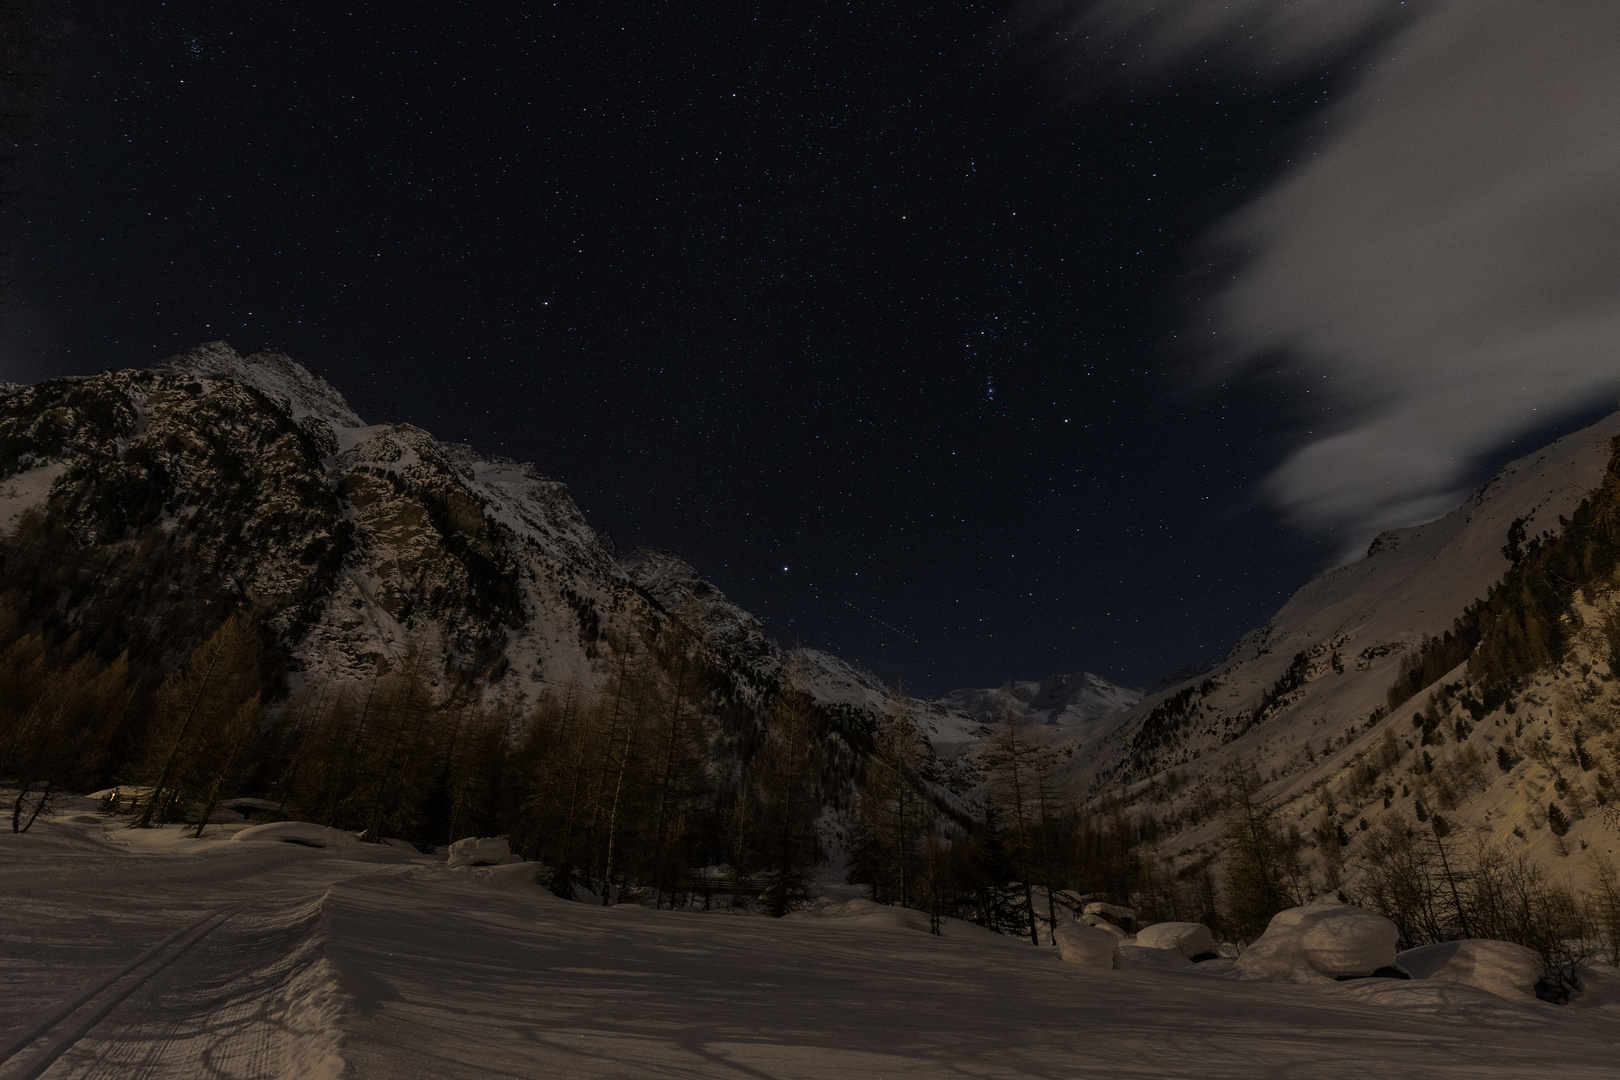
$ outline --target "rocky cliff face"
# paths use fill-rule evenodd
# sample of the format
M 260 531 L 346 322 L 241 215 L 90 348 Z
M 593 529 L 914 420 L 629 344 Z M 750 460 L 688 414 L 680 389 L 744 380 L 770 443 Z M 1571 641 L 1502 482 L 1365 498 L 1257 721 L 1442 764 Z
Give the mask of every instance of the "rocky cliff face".
M 410 425 L 366 426 L 332 388 L 286 357 L 266 353 L 243 358 L 215 342 L 144 371 L 123 371 L 26 387 L 0 401 L 0 519 L 23 561 L 36 558 L 100 566 L 147 585 L 144 618 L 163 620 L 165 608 L 199 604 L 250 604 L 267 615 L 290 653 L 293 680 L 317 673 L 345 676 L 368 670 L 377 656 L 397 656 L 411 641 L 488 684 L 501 684 L 515 673 L 538 684 L 598 681 L 594 660 L 612 620 L 656 618 L 656 606 L 637 590 L 588 526 L 564 487 L 524 465 L 441 443 Z M 63 617 L 83 623 L 102 607 L 91 588 L 65 595 Z

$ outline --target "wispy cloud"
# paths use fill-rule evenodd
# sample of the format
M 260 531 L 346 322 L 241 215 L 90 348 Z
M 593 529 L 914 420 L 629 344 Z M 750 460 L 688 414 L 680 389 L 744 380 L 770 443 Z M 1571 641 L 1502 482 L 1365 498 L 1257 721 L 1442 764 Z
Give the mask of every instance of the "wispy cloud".
M 1516 438 L 1613 399 L 1620 383 L 1620 5 L 1610 0 L 1432 0 L 1417 8 L 1385 0 L 1105 0 L 1066 8 L 1072 39 L 1108 42 L 1115 64 L 1165 66 L 1205 60 L 1237 79 L 1291 72 L 1356 43 L 1373 43 L 1364 72 L 1299 161 L 1222 226 L 1212 241 L 1240 254 L 1239 269 L 1206 310 L 1217 352 L 1212 371 L 1250 370 L 1280 352 L 1328 389 L 1340 421 L 1325 430 L 1319 422 L 1264 483 L 1264 496 L 1302 528 L 1338 531 L 1348 553 L 1380 529 L 1427 520 L 1457 505 L 1484 460 Z

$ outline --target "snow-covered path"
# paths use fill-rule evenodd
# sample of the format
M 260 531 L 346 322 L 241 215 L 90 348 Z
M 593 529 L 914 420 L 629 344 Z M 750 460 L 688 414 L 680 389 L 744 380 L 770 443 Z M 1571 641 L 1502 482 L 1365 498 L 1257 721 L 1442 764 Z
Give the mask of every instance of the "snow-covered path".
M 816 1077 L 1452 1077 L 1614 1077 L 1615 1027 L 1612 1016 L 1500 1000 L 1463 988 L 1377 980 L 1315 988 L 1236 983 L 1197 974 L 1098 972 L 1061 963 L 1051 950 L 972 932 L 941 939 L 867 920 L 753 918 L 567 904 L 534 887 L 524 866 L 467 873 L 393 848 L 308 849 L 286 844 L 179 841 L 172 832 L 135 837 L 58 824 L 37 836 L 0 838 L 0 1045 L 85 981 L 109 974 L 161 939 L 223 905 L 247 906 L 132 994 L 46 1071 L 44 1077 L 318 1077 L 337 1073 L 358 1078 L 647 1077 L 773 1080 Z

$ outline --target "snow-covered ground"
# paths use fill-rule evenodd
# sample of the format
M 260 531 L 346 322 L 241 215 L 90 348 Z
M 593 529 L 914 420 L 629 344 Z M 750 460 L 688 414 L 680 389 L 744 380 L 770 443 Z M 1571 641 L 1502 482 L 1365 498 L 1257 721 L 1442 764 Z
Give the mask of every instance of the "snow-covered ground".
M 136 834 L 77 805 L 24 836 L 0 835 L 0 1047 L 12 1043 L 57 1003 L 106 982 L 109 988 L 51 1035 L 0 1067 L 0 1077 L 21 1076 L 46 1048 L 64 1049 L 44 1077 L 281 1077 L 444 1078 L 501 1076 L 814 1078 L 822 1077 L 1613 1077 L 1614 1016 L 1526 1001 L 1517 1003 L 1459 986 L 1368 979 L 1319 987 L 1242 983 L 1188 971 L 1104 971 L 1062 963 L 1055 952 L 954 923 L 941 940 L 908 913 L 836 898 L 790 920 L 565 903 L 533 885 L 530 864 L 458 871 L 403 847 L 229 840 L 230 825 L 197 842 L 172 829 Z M 121 981 L 107 978 L 176 932 L 188 932 Z M 80 1021 L 123 992 L 93 1027 Z

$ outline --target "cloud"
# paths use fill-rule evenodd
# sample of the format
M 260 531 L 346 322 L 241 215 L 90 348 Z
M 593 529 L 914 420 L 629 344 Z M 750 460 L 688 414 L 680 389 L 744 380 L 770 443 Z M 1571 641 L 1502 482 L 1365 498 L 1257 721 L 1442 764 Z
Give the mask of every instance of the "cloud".
M 1115 52 L 1126 66 L 1161 67 L 1218 46 L 1222 65 L 1250 68 L 1257 59 L 1273 70 L 1293 70 L 1316 61 L 1406 18 L 1409 10 L 1400 0 L 1091 0 L 1031 0 L 1026 15 L 1057 32 L 1071 47 L 1100 46 Z
M 1515 439 L 1613 400 L 1620 383 L 1620 9 L 1612 0 L 1432 0 L 1404 20 L 1400 4 L 1360 0 L 1105 0 L 1072 10 L 1071 31 L 1131 46 L 1126 63 L 1169 66 L 1215 50 L 1234 78 L 1294 69 L 1372 39 L 1369 61 L 1347 98 L 1328 112 L 1323 136 L 1265 190 L 1220 227 L 1212 241 L 1240 256 L 1238 270 L 1207 308 L 1217 352 L 1211 372 L 1251 371 L 1280 353 L 1330 394 L 1336 425 L 1314 428 L 1263 484 L 1264 496 L 1298 526 L 1341 533 L 1348 553 L 1380 529 L 1428 520 L 1460 503 L 1483 463 Z

